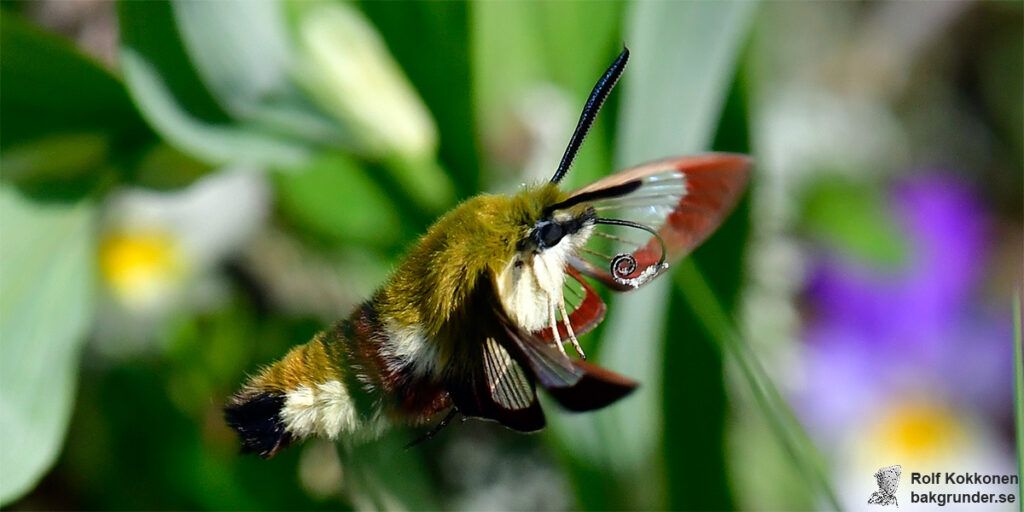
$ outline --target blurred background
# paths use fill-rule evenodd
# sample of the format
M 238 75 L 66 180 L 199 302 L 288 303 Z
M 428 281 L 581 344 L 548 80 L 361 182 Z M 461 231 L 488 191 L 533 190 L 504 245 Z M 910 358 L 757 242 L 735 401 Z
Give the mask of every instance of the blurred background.
M 151 1 L 3 1 L 0 84 L 0 504 L 9 509 L 798 509 L 861 508 L 876 487 L 877 468 L 901 463 L 905 480 L 911 471 L 1015 472 L 1012 300 L 1022 280 L 1022 52 L 1024 9 L 1020 2 L 505 2 Z M 305 442 L 268 461 L 239 455 L 237 440 L 221 418 L 221 406 L 246 376 L 347 313 L 379 285 L 407 248 L 439 214 L 478 192 L 506 192 L 551 176 L 592 85 L 625 44 L 632 50 L 631 62 L 566 181 L 568 189 L 653 158 L 712 150 L 752 153 L 758 163 L 748 195 L 723 227 L 667 278 L 635 294 L 611 297 L 609 318 L 581 342 L 600 363 L 643 383 L 629 399 L 595 414 L 571 415 L 548 403 L 549 429 L 527 437 L 481 421 L 455 425 L 413 450 L 401 447 L 421 433 L 399 427 L 379 442 L 345 449 L 323 441 Z

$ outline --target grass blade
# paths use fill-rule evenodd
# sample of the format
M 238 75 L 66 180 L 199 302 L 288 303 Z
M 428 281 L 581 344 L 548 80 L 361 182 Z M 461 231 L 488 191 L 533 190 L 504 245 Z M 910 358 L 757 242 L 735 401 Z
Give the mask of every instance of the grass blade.
M 749 346 L 745 344 L 730 320 L 723 307 L 692 259 L 687 259 L 676 266 L 676 281 L 702 325 L 719 344 L 723 353 L 735 361 L 750 392 L 758 407 L 765 416 L 779 440 L 790 455 L 794 464 L 806 480 L 814 486 L 817 494 L 827 500 L 831 508 L 838 510 L 842 508 L 835 492 L 830 484 L 821 458 L 812 442 Z
M 703 151 L 711 145 L 734 72 L 737 57 L 752 15 L 755 3 L 669 2 L 643 2 L 627 5 L 623 43 L 631 49 L 631 58 L 620 89 L 611 96 L 619 101 L 614 166 L 621 168 L 668 155 L 678 155 Z M 674 458 L 673 476 L 685 475 L 706 470 L 687 458 L 686 443 L 673 444 L 674 453 L 665 453 L 666 419 L 665 364 L 671 283 L 665 279 L 611 300 L 596 356 L 598 363 L 641 381 L 644 387 L 624 402 L 586 416 L 549 418 L 556 432 L 572 447 L 573 459 L 601 469 L 600 483 L 588 482 L 588 487 L 621 488 L 605 497 L 614 502 L 585 501 L 583 505 L 605 508 L 688 508 L 700 503 L 673 495 L 667 471 L 668 458 Z M 729 500 L 715 499 L 714 506 L 727 504 Z

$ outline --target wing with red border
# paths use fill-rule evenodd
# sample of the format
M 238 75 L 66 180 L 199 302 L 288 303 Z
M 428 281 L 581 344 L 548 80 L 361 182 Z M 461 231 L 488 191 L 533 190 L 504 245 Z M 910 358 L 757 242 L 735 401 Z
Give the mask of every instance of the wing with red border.
M 747 183 L 752 160 L 745 155 L 714 153 L 697 156 L 665 159 L 625 170 L 573 191 L 563 204 L 586 204 L 593 208 L 599 220 L 591 240 L 569 263 L 581 273 L 598 280 L 615 290 L 624 291 L 637 288 L 648 282 L 691 251 L 711 234 L 734 208 Z

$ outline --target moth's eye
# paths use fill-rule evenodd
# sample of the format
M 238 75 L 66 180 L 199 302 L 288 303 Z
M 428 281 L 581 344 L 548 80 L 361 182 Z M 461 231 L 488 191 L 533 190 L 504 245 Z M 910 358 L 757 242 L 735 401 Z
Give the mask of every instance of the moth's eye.
M 543 225 L 539 228 L 538 237 L 542 247 L 547 248 L 556 245 L 564 235 L 564 232 L 561 225 L 555 222 L 551 222 Z

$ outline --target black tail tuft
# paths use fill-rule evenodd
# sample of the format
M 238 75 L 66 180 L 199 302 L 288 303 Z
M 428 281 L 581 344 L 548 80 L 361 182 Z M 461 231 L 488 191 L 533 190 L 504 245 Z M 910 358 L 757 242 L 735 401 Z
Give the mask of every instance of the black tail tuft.
M 281 421 L 280 412 L 284 405 L 284 395 L 263 392 L 250 395 L 236 396 L 224 409 L 226 422 L 240 435 L 243 453 L 255 453 L 264 458 L 270 458 L 294 440 Z

